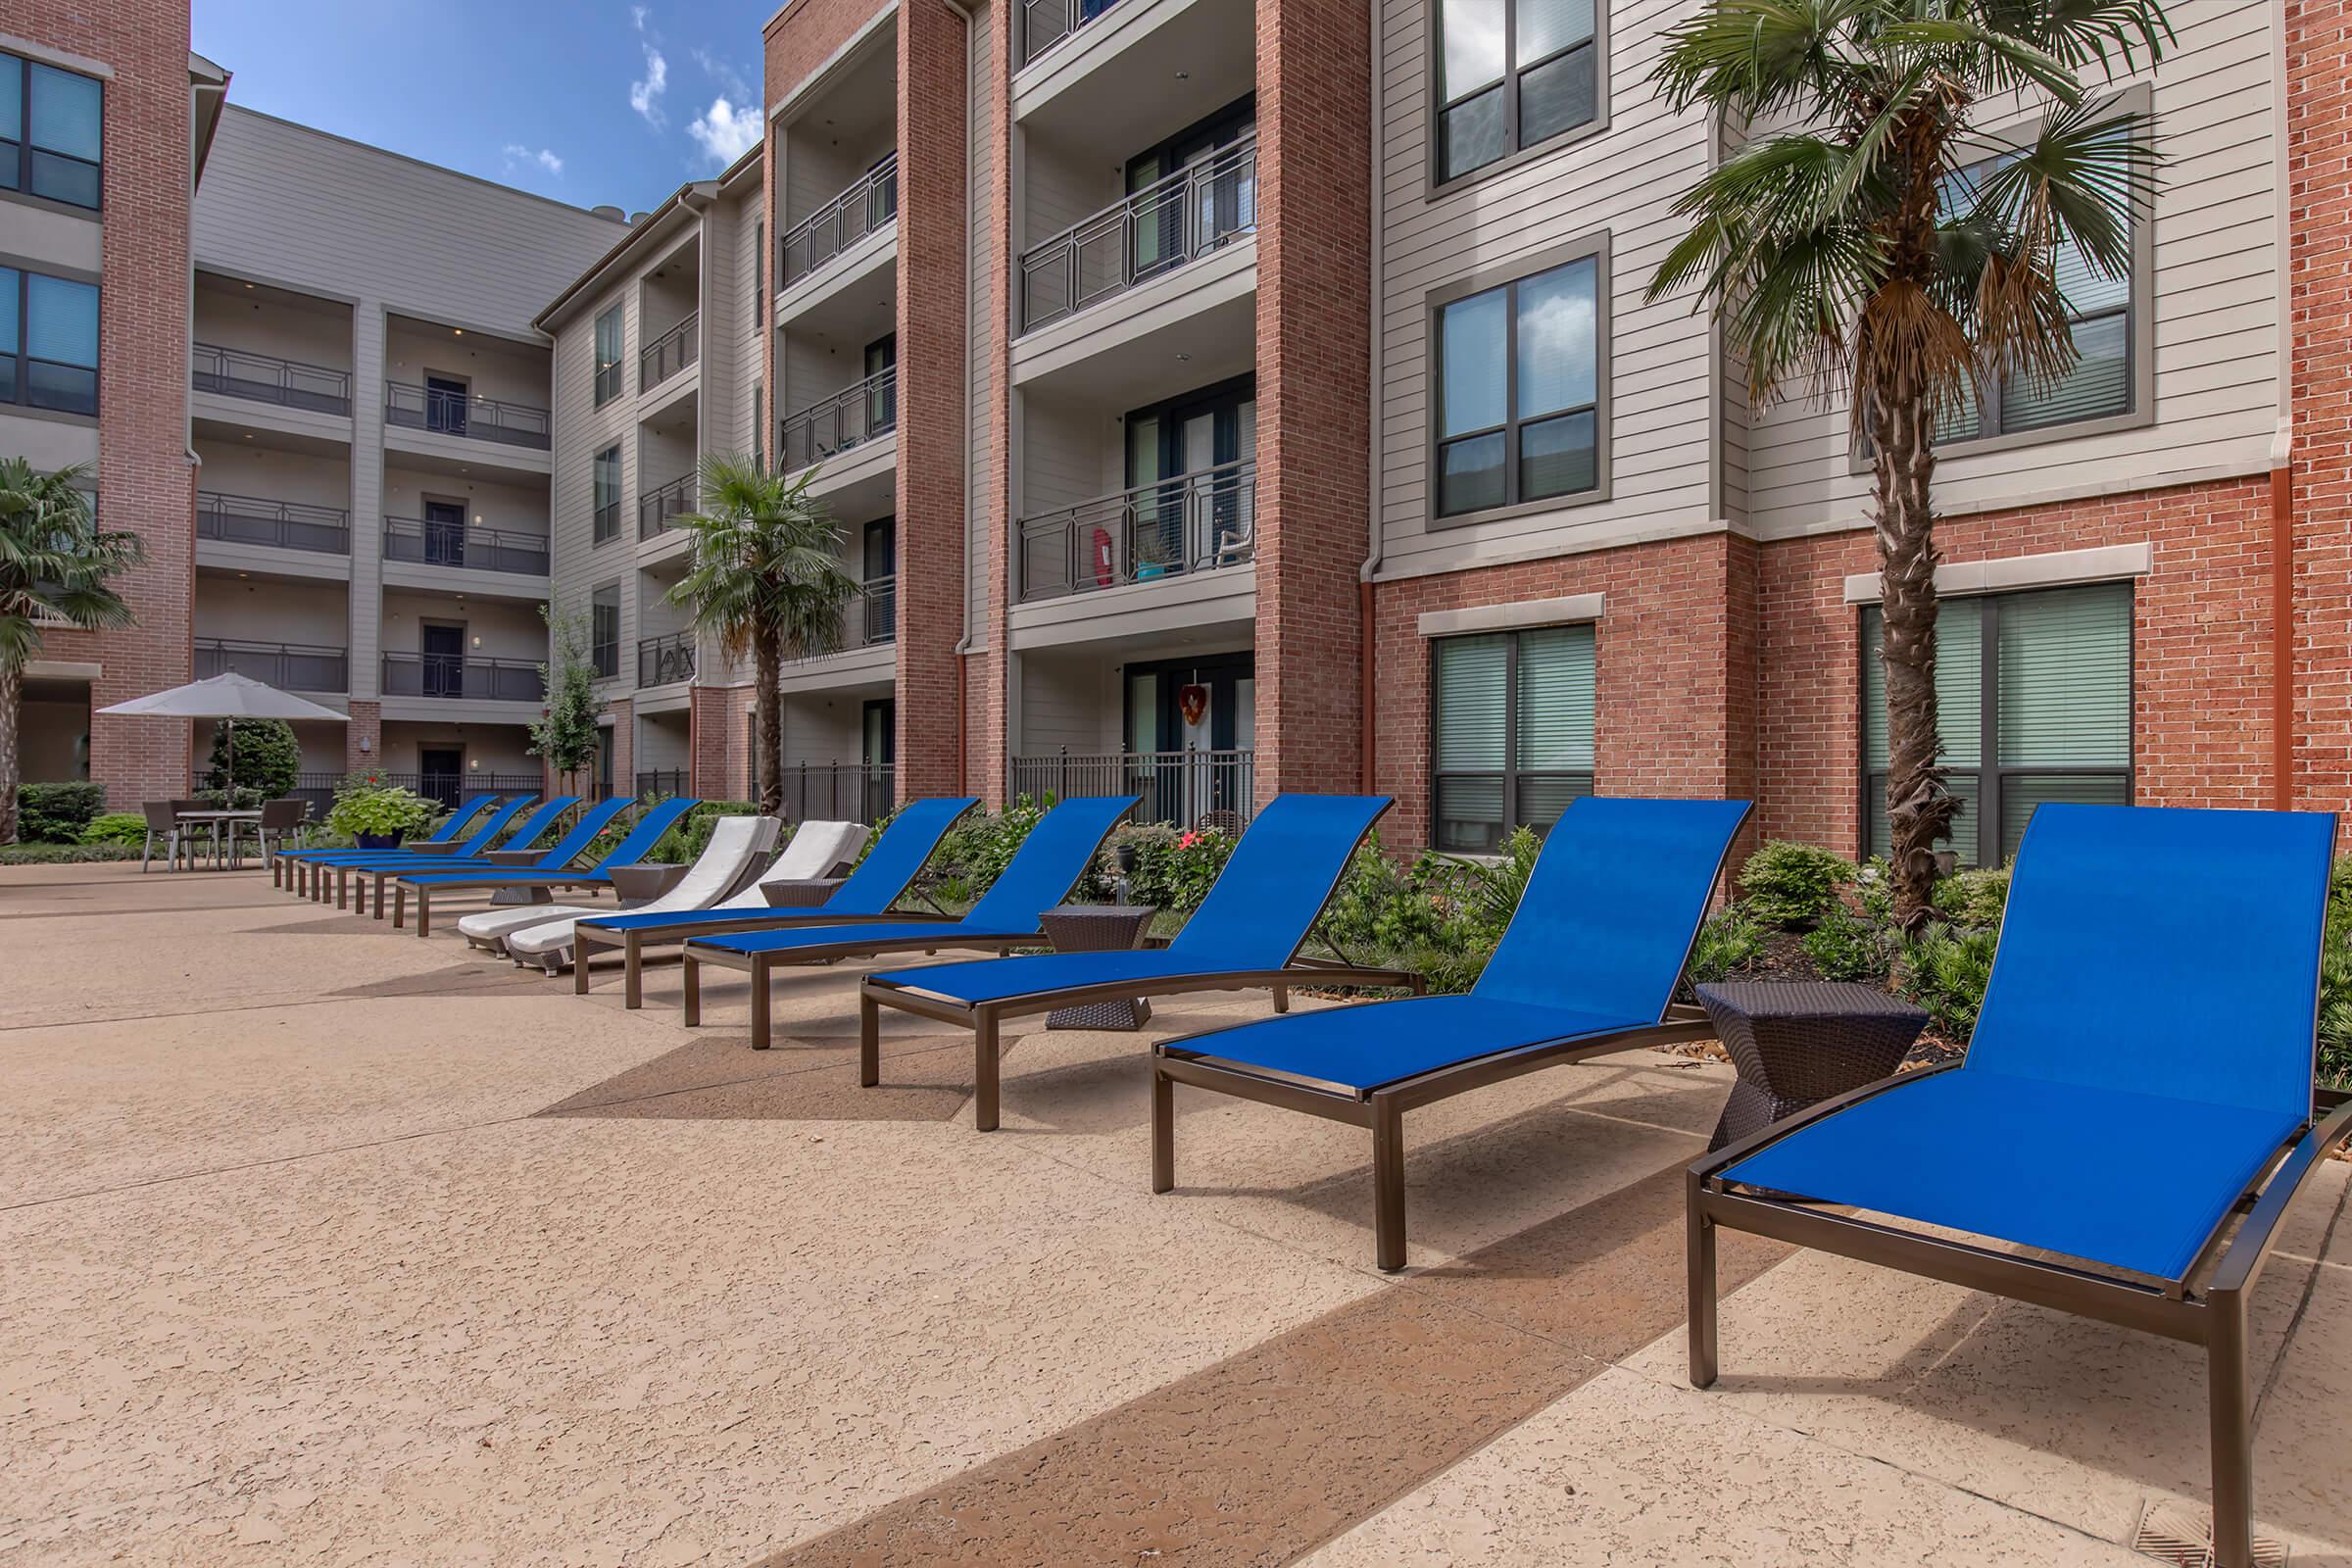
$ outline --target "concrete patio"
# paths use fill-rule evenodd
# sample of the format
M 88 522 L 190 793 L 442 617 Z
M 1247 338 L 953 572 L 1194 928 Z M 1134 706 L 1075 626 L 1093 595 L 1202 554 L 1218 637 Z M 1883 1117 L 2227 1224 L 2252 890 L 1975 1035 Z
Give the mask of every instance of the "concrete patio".
M 886 1089 L 858 1090 L 850 971 L 816 970 L 777 987 L 782 1050 L 751 1054 L 739 977 L 711 972 L 704 1030 L 677 1026 L 675 966 L 655 969 L 643 1012 L 623 1011 L 615 978 L 589 1000 L 464 950 L 283 896 L 262 874 L 172 876 L 97 864 L 0 871 L 0 1565 L 109 1563 L 635 1564 L 1617 1563 L 2130 1564 L 2143 1515 L 2200 1511 L 2206 1472 L 2202 1360 L 2190 1348 L 1743 1238 L 1726 1238 L 1723 1383 L 1701 1395 L 1682 1381 L 1682 1167 L 1705 1146 L 1729 1069 L 1645 1052 L 1540 1075 L 1434 1107 L 1411 1123 L 1412 1269 L 1377 1275 L 1361 1135 L 1262 1107 L 1180 1095 L 1179 1191 L 1149 1194 L 1146 1083 L 1137 1035 L 1036 1033 L 1007 1055 L 1003 1132 L 970 1131 L 968 1050 L 944 1028 L 886 1017 Z M 2340 1219 L 2352 1166 L 2333 1165 L 2299 1211 L 2258 1297 L 2258 1519 L 2302 1564 L 2352 1564 L 2352 1241 Z M 1172 1035 L 1265 1011 L 1262 994 L 1162 1004 L 1152 1027 Z

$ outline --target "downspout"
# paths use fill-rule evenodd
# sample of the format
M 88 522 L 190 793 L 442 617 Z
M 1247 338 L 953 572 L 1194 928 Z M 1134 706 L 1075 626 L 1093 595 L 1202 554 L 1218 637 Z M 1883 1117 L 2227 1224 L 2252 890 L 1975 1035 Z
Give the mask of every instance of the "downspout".
M 2278 254 L 2274 274 L 2277 297 L 2279 376 L 2278 428 L 2271 454 L 2270 488 L 2271 508 L 2272 606 L 2273 808 L 2283 811 L 2293 805 L 2295 739 L 2293 593 L 2295 563 L 2292 469 L 2294 367 L 2291 193 L 2284 151 L 2289 133 L 2290 97 L 2286 53 L 2285 0 L 2274 0 L 2268 9 L 2272 38 L 2275 152 L 2271 161 Z
M 1384 561 L 1385 536 L 1380 500 L 1382 488 L 1383 281 L 1383 90 L 1381 61 L 1381 0 L 1367 0 L 1369 93 L 1368 175 L 1368 286 L 1367 481 L 1367 554 L 1359 568 L 1358 599 L 1359 634 L 1359 791 L 1374 794 L 1377 755 L 1374 715 L 1376 681 L 1375 578 Z
M 970 404 L 970 359 L 975 318 L 969 267 L 970 218 L 975 206 L 970 187 L 970 154 L 976 129 L 977 105 L 972 86 L 977 62 L 978 36 L 971 11 L 958 0 L 939 0 L 962 20 L 967 39 L 966 77 L 967 124 L 963 156 L 966 164 L 967 207 L 965 269 L 964 406 L 965 427 L 962 442 L 962 493 L 964 498 L 961 603 L 963 631 L 953 651 L 956 673 L 956 749 L 958 795 L 968 794 L 968 658 L 973 650 L 973 630 L 970 610 L 974 570 L 972 541 L 973 506 L 973 432 Z

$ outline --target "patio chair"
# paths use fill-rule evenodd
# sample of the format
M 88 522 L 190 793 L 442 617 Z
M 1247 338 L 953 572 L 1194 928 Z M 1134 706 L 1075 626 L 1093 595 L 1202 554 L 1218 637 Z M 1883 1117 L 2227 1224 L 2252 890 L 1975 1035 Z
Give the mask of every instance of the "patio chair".
M 2352 1137 L 2352 1099 L 2314 1091 L 2317 1000 L 2334 815 L 2052 805 L 2034 811 L 2016 861 L 1997 956 L 1965 1061 L 1885 1080 L 1797 1114 L 1692 1164 L 1687 1181 L 1690 1380 L 1703 1389 L 1717 1378 L 1716 1231 L 1732 1228 L 2189 1343 L 2206 1350 L 2216 1560 L 2224 1568 L 2250 1568 L 2252 1545 L 2252 1419 L 2247 1300 L 2291 1201 L 2332 1150 Z M 2034 1251 L 2002 1250 L 1950 1233 Z
M 869 1087 L 879 1083 L 878 1007 L 887 1006 L 969 1028 L 975 1041 L 975 1128 L 993 1132 L 999 1121 L 1000 1031 L 1002 1019 L 1094 1002 L 1133 1001 L 1160 995 L 1271 986 L 1278 1010 L 1287 1008 L 1287 988 L 1298 984 L 1422 988 L 1420 975 L 1301 957 L 1298 955 L 1364 835 L 1391 803 L 1390 798 L 1282 794 L 1260 811 L 1234 850 L 1210 891 L 1178 935 L 1163 949 L 1015 956 L 871 974 L 860 985 L 860 1083 Z
M 670 889 L 637 906 L 636 912 L 705 909 L 735 887 L 746 873 L 772 851 L 784 824 L 774 816 L 737 816 L 718 817 L 704 851 Z M 471 945 L 522 960 L 509 944 L 527 929 L 537 935 L 543 928 L 557 935 L 536 945 L 528 957 L 551 975 L 568 958 L 571 927 L 578 917 L 612 911 L 587 906 L 536 904 L 516 908 L 496 908 L 468 913 L 459 920 L 459 932 Z
M 148 870 L 153 851 L 160 838 L 166 850 L 168 869 L 176 870 L 186 835 L 177 817 L 177 803 L 171 801 L 152 801 L 141 804 L 146 826 L 142 850 L 141 869 L 143 874 Z
M 403 847 L 410 850 L 431 852 L 450 848 L 459 834 L 484 810 L 496 804 L 496 796 L 482 795 L 462 806 L 442 822 L 431 836 Z M 313 856 L 354 852 L 318 851 L 282 852 L 272 863 L 272 881 L 282 885 L 284 870 L 290 866 L 298 866 Z M 526 795 L 507 804 L 510 812 L 532 798 Z
M 1750 808 L 1747 802 L 1600 798 L 1574 801 L 1549 831 L 1521 902 L 1478 982 L 1465 994 L 1371 1003 L 1266 1020 L 1158 1044 L 1152 1048 L 1152 1191 L 1163 1194 L 1174 1186 L 1174 1086 L 1185 1084 L 1366 1128 L 1372 1135 L 1376 1265 L 1391 1272 L 1406 1264 L 1402 1118 L 1405 1111 L 1527 1073 L 1623 1049 L 1711 1036 L 1703 1012 L 1671 1003 L 1731 846 Z
M 372 875 L 376 918 L 382 918 L 381 899 L 386 873 L 425 868 L 456 868 L 488 863 L 496 841 L 532 798 L 525 796 L 500 806 L 473 836 L 453 851 L 434 854 L 407 850 L 330 852 L 307 860 L 314 898 L 324 900 L 327 873 L 332 871 L 337 907 L 343 907 L 351 886 L 359 887 L 354 912 L 368 912 L 369 880 Z M 559 797 L 541 804 L 494 849 L 498 855 L 528 850 L 553 832 L 579 802 L 577 797 Z
M 394 927 L 403 926 L 407 897 L 414 892 L 417 901 L 417 935 L 422 938 L 430 935 L 431 900 L 436 893 L 468 892 L 524 893 L 582 887 L 609 888 L 611 867 L 636 863 L 654 849 L 667 831 L 702 802 L 694 798 L 671 797 L 650 806 L 617 844 L 582 870 L 562 861 L 545 861 L 536 867 L 451 869 L 404 873 L 394 884 Z
M 752 1048 L 770 1048 L 770 982 L 777 966 L 822 963 L 888 953 L 974 949 L 1004 954 L 1044 940 L 1040 914 L 1063 902 L 1091 864 L 1114 824 L 1137 805 L 1137 796 L 1070 798 L 1054 806 L 1031 829 L 1004 870 L 961 919 L 857 926 L 822 924 L 711 936 L 687 942 L 683 957 L 684 1022 L 689 1028 L 700 1024 L 701 966 L 710 964 L 748 972 L 752 978 Z
M 266 866 L 273 864 L 276 856 L 288 841 L 300 833 L 307 819 L 310 803 L 298 798 L 285 798 L 262 803 L 260 818 L 231 824 L 233 854 L 237 839 L 250 836 Z
M 899 810 L 845 882 L 817 907 L 770 907 L 764 890 L 771 882 L 801 880 L 780 875 L 793 853 L 793 845 L 760 883 L 711 910 L 680 913 L 618 913 L 581 919 L 574 928 L 574 993 L 589 992 L 589 962 L 600 950 L 622 949 L 625 962 L 624 1008 L 641 1007 L 643 958 L 649 950 L 681 944 L 696 937 L 804 924 L 938 919 L 938 911 L 894 911 L 893 906 L 904 896 L 948 830 L 979 803 L 973 796 L 914 801 Z M 822 841 L 808 864 L 831 852 Z M 816 824 L 807 824 L 795 838 L 794 845 Z

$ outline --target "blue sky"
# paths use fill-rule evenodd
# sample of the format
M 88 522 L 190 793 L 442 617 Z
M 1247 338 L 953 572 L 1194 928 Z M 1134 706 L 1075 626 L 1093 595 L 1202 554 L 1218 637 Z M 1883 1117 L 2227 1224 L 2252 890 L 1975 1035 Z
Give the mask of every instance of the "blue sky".
M 716 172 L 760 134 L 760 27 L 777 0 L 194 0 L 194 47 L 233 73 L 230 102 L 581 206 L 611 203 L 632 211 L 651 207 L 685 180 Z

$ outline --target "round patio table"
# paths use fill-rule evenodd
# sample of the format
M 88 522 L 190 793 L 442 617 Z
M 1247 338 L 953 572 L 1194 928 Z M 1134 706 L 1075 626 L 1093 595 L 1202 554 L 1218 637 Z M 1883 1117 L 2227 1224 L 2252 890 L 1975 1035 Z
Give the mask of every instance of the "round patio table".
M 258 809 L 213 809 L 175 812 L 176 820 L 191 824 L 207 824 L 211 830 L 214 866 L 220 870 L 225 858 L 229 868 L 241 870 L 241 852 L 233 831 L 234 824 L 245 821 L 259 822 L 264 814 Z
M 1898 1068 L 1929 1018 L 1925 1011 L 1874 987 L 1854 983 L 1741 981 L 1700 984 L 1693 989 L 1740 1074 L 1708 1146 L 1713 1152 L 1824 1100 L 1888 1076 Z
M 1066 905 L 1042 912 L 1039 924 L 1057 953 L 1115 951 L 1140 948 L 1157 909 L 1153 906 L 1122 905 L 1107 906 Z M 1152 1016 L 1149 1002 L 1120 1000 L 1056 1008 L 1047 1014 L 1046 1027 L 1053 1029 L 1137 1030 Z

